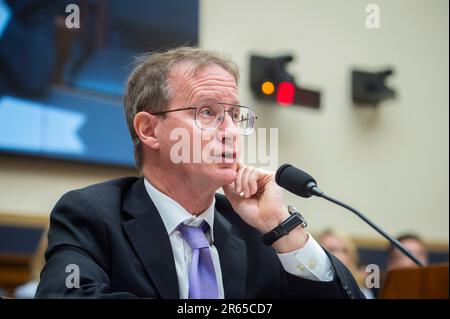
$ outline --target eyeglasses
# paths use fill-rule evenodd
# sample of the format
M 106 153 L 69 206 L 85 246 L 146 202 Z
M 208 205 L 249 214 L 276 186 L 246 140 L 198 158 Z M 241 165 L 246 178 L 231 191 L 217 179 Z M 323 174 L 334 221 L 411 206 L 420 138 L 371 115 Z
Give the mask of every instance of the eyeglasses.
M 217 130 L 223 122 L 225 117 L 225 113 L 229 113 L 233 122 L 238 129 L 241 135 L 249 135 L 253 132 L 255 125 L 255 121 L 257 117 L 254 112 L 250 107 L 226 103 L 212 102 L 206 102 L 200 104 L 197 106 L 182 108 L 159 112 L 149 113 L 153 115 L 159 115 L 177 111 L 190 110 L 195 110 L 194 120 L 199 129 L 210 131 Z M 224 106 L 232 106 L 227 111 Z

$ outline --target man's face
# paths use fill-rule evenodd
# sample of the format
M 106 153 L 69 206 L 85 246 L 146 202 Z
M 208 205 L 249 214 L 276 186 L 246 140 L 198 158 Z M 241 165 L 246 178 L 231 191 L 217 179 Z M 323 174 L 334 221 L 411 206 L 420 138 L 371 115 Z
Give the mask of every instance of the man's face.
M 343 242 L 338 238 L 332 235 L 327 235 L 322 239 L 321 244 L 322 246 L 330 252 L 349 268 L 353 267 L 355 262 L 350 255 Z
M 422 243 L 414 239 L 405 239 L 400 242 L 409 250 L 425 265 L 428 263 L 428 258 L 426 250 Z M 417 266 L 411 259 L 406 256 L 399 250 L 395 249 L 392 253 L 389 264 L 388 266 L 389 270 L 400 268 L 417 267 Z
M 195 180 L 195 184 L 218 187 L 233 182 L 236 175 L 236 166 L 239 156 L 239 132 L 232 120 L 229 113 L 225 114 L 224 120 L 216 130 L 207 131 L 199 128 L 194 121 L 195 109 L 168 113 L 165 118 L 161 120 L 159 132 L 160 140 L 160 155 L 161 161 L 169 172 L 177 174 L 180 179 Z M 194 73 L 190 72 L 192 67 L 189 63 L 185 63 L 174 66 L 168 76 L 168 80 L 174 93 L 169 102 L 168 110 L 194 106 L 207 102 L 219 102 L 233 104 L 239 104 L 238 89 L 234 77 L 222 68 L 216 65 L 206 66 Z M 170 136 L 176 132 L 188 133 L 188 139 L 182 139 L 180 135 Z M 190 161 L 176 164 L 174 160 L 180 156 Z M 226 110 L 232 106 L 225 106 Z

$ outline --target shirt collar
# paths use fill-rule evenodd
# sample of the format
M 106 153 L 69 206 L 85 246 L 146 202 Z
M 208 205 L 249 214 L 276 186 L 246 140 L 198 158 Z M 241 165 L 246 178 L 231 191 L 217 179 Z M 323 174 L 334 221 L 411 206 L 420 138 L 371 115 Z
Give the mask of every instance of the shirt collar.
M 191 214 L 183 207 L 180 204 L 157 189 L 145 178 L 144 179 L 145 189 L 155 205 L 162 219 L 167 232 L 170 236 L 174 232 L 179 224 L 183 223 L 192 226 L 199 226 L 203 220 L 209 225 L 211 238 L 214 242 L 213 231 L 214 218 L 215 196 L 211 204 L 204 212 L 197 216 Z

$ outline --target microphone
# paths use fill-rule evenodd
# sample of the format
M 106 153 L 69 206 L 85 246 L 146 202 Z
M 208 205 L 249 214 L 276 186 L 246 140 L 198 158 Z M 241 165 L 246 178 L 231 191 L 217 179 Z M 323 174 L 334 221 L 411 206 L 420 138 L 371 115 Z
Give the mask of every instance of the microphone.
M 276 183 L 281 187 L 301 197 L 308 198 L 314 195 L 325 199 L 331 202 L 347 209 L 354 213 L 401 251 L 404 254 L 412 260 L 419 266 L 423 266 L 422 262 L 415 256 L 399 241 L 391 236 L 371 221 L 364 215 L 352 207 L 342 202 L 327 195 L 317 187 L 317 183 L 314 178 L 307 173 L 289 164 L 284 164 L 278 168 L 275 177 Z
M 307 173 L 289 164 L 284 164 L 278 168 L 275 176 L 275 180 L 278 185 L 295 194 L 302 197 L 307 198 L 311 197 L 313 195 L 313 188 L 318 186 L 313 177 Z

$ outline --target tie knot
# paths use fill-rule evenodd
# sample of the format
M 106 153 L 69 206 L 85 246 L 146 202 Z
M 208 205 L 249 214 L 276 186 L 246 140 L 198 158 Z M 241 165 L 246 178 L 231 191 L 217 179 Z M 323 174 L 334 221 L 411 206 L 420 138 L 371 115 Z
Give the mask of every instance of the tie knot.
M 184 238 L 188 243 L 192 249 L 208 248 L 209 244 L 206 238 L 205 233 L 209 228 L 209 226 L 204 220 L 199 227 L 191 226 L 186 225 L 181 223 L 177 228 L 181 233 Z

